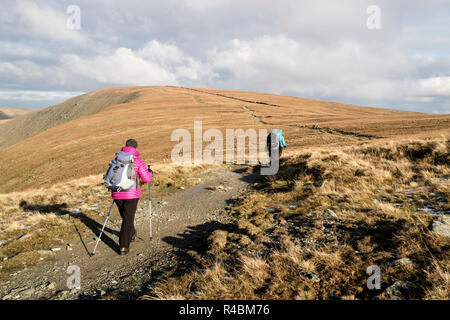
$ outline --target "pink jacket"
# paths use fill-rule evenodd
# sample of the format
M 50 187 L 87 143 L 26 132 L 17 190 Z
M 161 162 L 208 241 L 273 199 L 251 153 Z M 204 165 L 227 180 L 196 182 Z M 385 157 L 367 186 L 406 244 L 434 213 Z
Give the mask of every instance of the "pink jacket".
M 147 165 L 142 159 L 138 158 L 139 154 L 139 151 L 132 147 L 125 146 L 127 147 L 123 147 L 121 151 L 133 154 L 136 158 L 134 159 L 135 167 L 135 171 L 136 175 L 139 175 L 140 179 L 145 183 L 150 182 L 152 178 L 152 174 L 147 169 Z M 116 192 L 112 192 L 112 199 L 132 199 L 141 198 L 141 190 L 140 185 L 138 189 L 132 189 L 128 191 Z

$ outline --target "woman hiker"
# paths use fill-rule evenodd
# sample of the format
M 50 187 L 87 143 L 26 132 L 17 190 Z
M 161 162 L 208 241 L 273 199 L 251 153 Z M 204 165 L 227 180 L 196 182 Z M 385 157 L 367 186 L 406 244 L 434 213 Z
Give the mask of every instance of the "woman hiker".
M 112 192 L 112 197 L 117 206 L 122 219 L 121 229 L 119 237 L 120 255 L 126 255 L 129 251 L 130 242 L 134 241 L 136 237 L 136 231 L 134 225 L 135 214 L 139 200 L 141 196 L 141 189 L 139 183 L 137 187 L 128 191 Z M 133 139 L 126 140 L 126 146 L 121 149 L 121 151 L 135 155 L 134 161 L 135 167 L 135 175 L 145 183 L 149 183 L 151 181 L 153 174 L 151 170 L 142 159 L 138 158 L 139 154 L 137 141 Z
M 269 154 L 269 158 L 271 159 L 272 153 L 272 148 L 274 149 L 278 149 L 279 153 L 277 158 L 280 158 L 282 154 L 283 148 L 286 148 L 286 145 L 282 130 L 280 129 L 278 130 L 272 129 L 268 136 L 267 137 L 266 144 L 266 148 Z M 272 144 L 271 137 L 272 139 L 272 133 L 275 137 L 275 140 L 273 146 Z

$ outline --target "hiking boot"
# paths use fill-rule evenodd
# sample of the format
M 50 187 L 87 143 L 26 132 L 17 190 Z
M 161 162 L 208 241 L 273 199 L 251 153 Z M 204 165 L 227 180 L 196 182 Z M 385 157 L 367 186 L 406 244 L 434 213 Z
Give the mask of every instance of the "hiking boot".
M 129 248 L 122 247 L 124 248 L 120 248 L 120 255 L 125 255 L 129 253 Z

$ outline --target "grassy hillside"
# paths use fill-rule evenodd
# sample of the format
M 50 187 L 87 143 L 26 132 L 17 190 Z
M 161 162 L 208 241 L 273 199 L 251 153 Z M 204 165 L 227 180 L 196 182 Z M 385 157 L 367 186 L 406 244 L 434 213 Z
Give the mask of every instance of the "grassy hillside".
M 17 108 L 0 107 L 0 112 L 2 112 L 6 115 L 11 118 L 14 118 L 27 113 L 35 111 L 33 109 Z
M 450 115 L 433 115 L 374 108 L 367 108 L 313 100 L 248 92 L 168 87 L 130 87 L 99 90 L 70 100 L 60 105 L 41 110 L 36 113 L 11 120 L 0 126 L 0 138 L 5 146 L 0 155 L 0 169 L 5 175 L 5 182 L 0 187 L 2 193 L 34 188 L 38 180 L 40 186 L 50 186 L 57 182 L 69 181 L 75 178 L 102 173 L 113 155 L 126 139 L 133 137 L 139 141 L 139 148 L 145 160 L 157 163 L 170 163 L 170 153 L 176 142 L 170 142 L 171 133 L 178 128 L 185 128 L 192 131 L 194 120 L 202 120 L 204 129 L 217 128 L 224 132 L 225 128 L 267 128 L 278 127 L 283 129 L 290 151 L 310 146 L 331 145 L 340 146 L 366 142 L 381 137 L 390 138 L 407 135 L 440 135 L 450 127 Z M 311 129 L 312 124 L 319 124 L 320 130 Z
M 255 186 L 253 191 L 236 202 L 232 208 L 237 222 L 226 225 L 218 225 L 215 231 L 203 235 L 198 245 L 185 253 L 184 263 L 192 265 L 190 272 L 186 272 L 185 265 L 162 278 L 143 298 L 154 299 L 397 299 L 450 299 L 450 238 L 439 231 L 439 226 L 446 220 L 448 225 L 450 187 L 450 139 L 404 141 L 386 144 L 374 143 L 364 146 L 339 149 L 325 148 L 299 153 L 283 159 L 279 173 L 265 178 Z M 381 290 L 369 290 L 366 285 L 367 276 L 366 269 L 373 264 L 381 268 Z
M 0 120 L 10 119 L 11 117 L 6 114 L 2 111 L 0 109 Z
M 192 187 L 207 166 L 174 166 L 169 156 L 176 142 L 170 141 L 172 132 L 180 127 L 192 132 L 194 120 L 203 120 L 203 130 L 216 127 L 224 133 L 225 129 L 283 128 L 288 148 L 283 154 L 279 174 L 269 177 L 261 177 L 250 192 L 232 203 L 228 209 L 236 220 L 232 224 L 216 224 L 215 230 L 199 235 L 197 244 L 179 255 L 181 260 L 170 272 L 161 274 L 144 298 L 159 299 L 183 298 L 192 299 L 350 299 L 395 298 L 450 299 L 450 237 L 442 235 L 442 226 L 448 226 L 450 186 L 449 130 L 450 115 L 434 115 L 377 108 L 369 108 L 283 96 L 239 91 L 170 87 L 132 87 L 99 90 L 71 99 L 60 105 L 37 111 L 0 123 L 0 137 L 4 143 L 0 153 L 0 168 L 4 182 L 0 186 L 0 279 L 7 279 L 10 273 L 54 256 L 44 257 L 38 252 L 58 245 L 57 240 L 78 239 L 80 232 L 102 224 L 111 197 L 102 185 L 101 177 L 114 154 L 129 137 L 137 139 L 143 160 L 151 163 L 157 174 L 153 182 L 155 196 L 171 193 L 181 187 Z M 376 264 L 382 271 L 382 290 L 371 291 L 365 286 L 366 268 Z M 415 285 L 404 290 L 390 287 L 399 280 L 409 281 Z M 248 166 L 248 174 L 260 168 Z
M 35 111 L 31 109 L 15 108 L 0 107 L 0 125 L 10 120 L 11 119 L 18 117 L 25 114 Z
M 0 148 L 6 147 L 38 134 L 56 126 L 88 115 L 94 114 L 109 106 L 129 102 L 138 96 L 138 89 L 131 87 L 129 88 L 117 88 L 112 90 L 108 89 L 100 90 L 76 97 L 68 100 L 63 103 L 33 112 L 20 115 L 17 113 L 15 119 L 0 125 Z

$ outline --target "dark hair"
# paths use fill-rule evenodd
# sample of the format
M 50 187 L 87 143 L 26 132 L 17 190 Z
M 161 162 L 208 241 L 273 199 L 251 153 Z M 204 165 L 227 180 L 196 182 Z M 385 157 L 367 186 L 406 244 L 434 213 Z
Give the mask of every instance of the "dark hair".
M 126 142 L 126 146 L 132 147 L 136 149 L 138 146 L 138 144 L 136 140 L 132 139 L 128 139 Z

